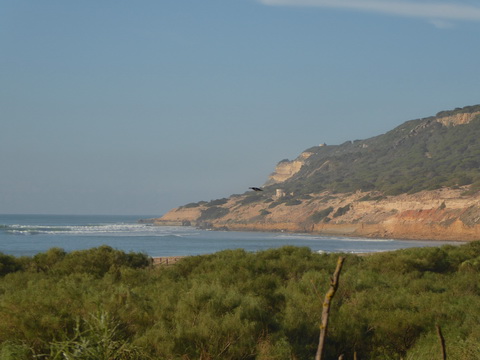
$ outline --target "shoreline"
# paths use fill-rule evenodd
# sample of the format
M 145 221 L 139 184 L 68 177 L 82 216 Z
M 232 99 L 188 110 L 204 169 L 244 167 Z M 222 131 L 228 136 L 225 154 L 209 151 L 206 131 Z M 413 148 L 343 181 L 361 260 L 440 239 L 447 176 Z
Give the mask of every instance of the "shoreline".
M 446 245 L 457 246 L 465 245 L 473 241 L 458 240 L 460 239 L 452 240 L 422 239 L 404 238 L 371 237 L 354 235 L 332 234 L 305 232 L 276 231 L 244 230 L 209 229 L 200 228 L 193 226 L 183 226 L 204 231 L 221 232 L 247 232 L 270 233 L 279 233 L 296 235 L 316 235 L 324 237 L 334 236 L 346 239 L 359 239 L 378 240 L 379 242 L 386 241 L 424 242 L 425 243 L 434 242 L 438 244 L 420 246 L 417 248 L 431 247 L 441 247 Z M 160 256 L 151 256 L 153 266 L 170 266 L 175 264 L 185 258 L 195 256 L 210 255 L 223 250 L 217 250 L 213 252 L 201 254 L 182 255 Z M 313 253 L 336 254 L 334 253 L 361 256 L 367 256 L 380 253 L 393 252 L 404 249 L 411 249 L 417 247 L 402 247 L 398 248 L 373 251 L 364 251 L 360 252 L 350 251 L 334 251 L 312 250 Z M 293 246 L 302 246 L 300 245 L 290 244 Z
M 269 195 L 251 202 L 248 194 L 228 198 L 221 204 L 198 204 L 194 207 L 176 207 L 161 217 L 148 220 L 154 225 L 192 225 L 202 228 L 238 231 L 280 231 L 330 236 L 329 235 L 350 237 L 354 236 L 377 239 L 398 239 L 452 241 L 464 242 L 480 240 L 480 192 L 468 196 L 464 195 L 469 187 L 457 187 L 424 191 L 412 194 L 402 194 L 394 196 L 388 196 L 376 199 L 376 192 L 334 193 L 326 191 L 318 194 L 310 194 L 310 199 L 303 199 L 294 204 L 275 203 L 275 197 Z M 267 204 L 266 199 L 276 206 Z M 217 213 L 210 214 L 213 208 Z M 204 213 L 210 216 L 205 218 Z
M 383 224 L 367 224 L 363 223 L 357 224 L 348 223 L 342 224 L 323 224 L 307 229 L 302 224 L 290 223 L 285 224 L 250 224 L 238 224 L 226 226 L 212 226 L 210 230 L 244 231 L 263 232 L 278 232 L 307 234 L 321 236 L 339 236 L 347 238 L 355 238 L 357 237 L 380 240 L 385 239 L 423 241 L 470 242 L 480 240 L 478 233 L 479 228 L 475 229 L 462 228 L 462 231 L 451 231 L 438 225 L 430 224 L 423 226 L 408 224 L 397 225 L 394 229 Z
M 466 243 L 474 241 L 479 241 L 480 237 L 472 236 L 467 236 L 463 238 L 458 237 L 457 234 L 451 234 L 441 233 L 445 236 L 438 236 L 438 231 L 432 231 L 431 227 L 419 232 L 415 232 L 415 234 L 404 232 L 398 235 L 381 227 L 363 224 L 348 224 L 336 225 L 318 230 L 309 231 L 296 226 L 290 227 L 285 226 L 281 227 L 270 226 L 250 224 L 241 225 L 217 226 L 213 225 L 209 227 L 186 224 L 158 221 L 151 222 L 152 226 L 164 226 L 187 227 L 200 230 L 211 231 L 244 232 L 273 233 L 299 234 L 319 236 L 336 236 L 348 238 L 363 238 L 377 240 L 387 240 L 385 239 L 404 241 L 429 241 L 452 242 Z M 371 231 L 361 231 L 367 229 Z

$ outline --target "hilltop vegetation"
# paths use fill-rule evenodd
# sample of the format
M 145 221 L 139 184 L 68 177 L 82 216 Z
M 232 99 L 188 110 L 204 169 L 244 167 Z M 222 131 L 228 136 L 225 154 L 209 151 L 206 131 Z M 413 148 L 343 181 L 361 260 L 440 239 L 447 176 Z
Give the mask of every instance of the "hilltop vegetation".
M 254 253 L 232 250 L 204 256 L 188 257 L 171 267 L 152 267 L 146 255 L 125 253 L 105 247 L 67 254 L 58 248 L 29 258 L 0 257 L 0 360 L 46 359 L 259 359 L 312 359 L 316 349 L 323 298 L 338 255 L 313 253 L 307 248 L 287 247 Z M 334 300 L 327 343 L 327 359 L 337 359 L 341 353 L 351 360 L 355 351 L 359 359 L 437 359 L 440 349 L 435 331 L 436 324 L 441 324 L 446 341 L 449 359 L 471 360 L 480 358 L 480 290 L 478 279 L 480 268 L 480 242 L 474 242 L 464 246 L 404 250 L 361 257 L 348 255 L 341 275 L 340 286 Z
M 472 106 L 461 109 L 441 112 L 435 117 L 409 121 L 383 135 L 365 140 L 350 141 L 341 145 L 314 147 L 306 150 L 311 155 L 298 173 L 283 184 L 275 184 L 275 188 L 284 188 L 287 192 L 299 194 L 317 193 L 325 190 L 342 193 L 357 191 L 379 191 L 387 195 L 395 195 L 439 188 L 474 184 L 480 185 L 480 116 L 478 116 L 467 124 L 455 126 L 446 126 L 436 120 L 440 117 L 453 116 L 459 114 L 480 112 L 480 106 Z
M 433 190 L 445 187 L 455 188 L 471 184 L 471 192 L 480 191 L 480 115 L 476 115 L 468 123 L 453 125 L 444 124 L 440 119 L 465 114 L 476 114 L 480 112 L 480 104 L 440 112 L 433 116 L 421 119 L 411 120 L 384 134 L 364 140 L 348 141 L 340 145 L 324 145 L 308 148 L 302 154 L 308 154 L 299 171 L 285 181 L 271 183 L 267 181 L 262 194 L 249 194 L 241 201 L 241 206 L 261 201 L 266 196 L 274 196 L 278 188 L 288 195 L 279 202 L 284 203 L 290 201 L 290 205 L 296 205 L 306 196 L 327 191 L 333 193 L 351 193 L 356 191 L 375 192 L 384 196 L 416 193 L 425 190 Z M 209 207 L 223 205 L 227 199 L 220 199 L 209 202 L 205 201 L 187 204 L 183 208 L 203 206 Z M 207 216 L 209 219 L 225 215 L 214 211 Z M 288 158 L 278 163 L 289 163 Z

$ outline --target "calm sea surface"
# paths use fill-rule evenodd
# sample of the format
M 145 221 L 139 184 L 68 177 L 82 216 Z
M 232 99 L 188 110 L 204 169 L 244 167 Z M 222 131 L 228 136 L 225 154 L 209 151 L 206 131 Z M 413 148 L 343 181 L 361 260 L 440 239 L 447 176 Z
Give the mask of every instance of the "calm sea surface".
M 315 251 L 363 253 L 385 251 L 413 247 L 440 246 L 449 243 L 434 241 L 408 241 L 384 239 L 378 240 L 359 238 L 350 238 L 304 234 L 249 232 L 207 231 L 189 227 L 160 227 L 136 223 L 142 216 L 87 216 L 65 215 L 0 215 L 0 252 L 17 256 L 31 256 L 54 247 L 60 247 L 67 251 L 86 249 L 103 245 L 108 245 L 116 249 L 127 251 L 142 252 L 152 256 L 171 256 L 194 255 L 213 253 L 221 250 L 242 248 L 248 251 L 256 251 L 288 245 L 305 246 Z

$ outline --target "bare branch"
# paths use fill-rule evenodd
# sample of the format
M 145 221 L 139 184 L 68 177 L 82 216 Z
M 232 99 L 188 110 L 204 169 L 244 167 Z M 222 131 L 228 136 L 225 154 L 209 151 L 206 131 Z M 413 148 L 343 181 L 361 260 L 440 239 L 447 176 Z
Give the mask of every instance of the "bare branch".
M 442 354 L 442 359 L 445 360 L 447 359 L 445 344 L 445 341 L 440 327 L 437 323 L 436 327 L 437 331 L 437 334 L 439 338 L 441 346 Z
M 322 318 L 321 320 L 319 342 L 316 355 L 314 360 L 322 360 L 327 332 L 331 301 L 337 290 L 339 285 L 339 278 L 345 257 L 338 257 L 336 269 L 333 276 L 330 280 L 330 287 L 325 297 L 323 304 Z

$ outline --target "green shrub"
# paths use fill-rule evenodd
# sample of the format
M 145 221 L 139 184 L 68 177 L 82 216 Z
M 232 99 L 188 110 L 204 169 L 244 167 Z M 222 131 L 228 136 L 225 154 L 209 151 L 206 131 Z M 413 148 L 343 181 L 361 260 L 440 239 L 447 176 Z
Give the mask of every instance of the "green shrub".
M 195 208 L 200 206 L 202 204 L 198 203 L 189 203 L 187 204 L 182 206 L 181 208 Z
M 244 198 L 240 201 L 239 200 L 239 204 L 243 205 L 247 205 L 253 203 L 261 201 L 263 197 L 262 196 L 257 194 L 252 194 L 254 195 L 249 195 Z
M 133 256 L 105 247 L 69 253 L 54 249 L 30 258 L 12 259 L 22 265 L 0 278 L 0 359 L 10 360 L 43 359 L 198 359 L 313 359 L 317 344 L 323 299 L 339 254 L 317 254 L 306 248 L 287 246 L 281 248 L 251 253 L 241 250 L 228 250 L 209 255 L 188 257 L 170 267 L 153 267 L 143 262 L 141 255 Z M 449 358 L 473 360 L 479 357 L 480 327 L 478 320 L 480 316 L 480 241 L 461 246 L 444 246 L 440 248 L 416 248 L 361 256 L 347 255 L 340 279 L 340 285 L 332 303 L 330 325 L 327 339 L 326 358 L 337 359 L 342 353 L 347 358 L 374 359 L 429 359 L 432 353 L 439 351 L 435 325 L 440 323 L 446 340 Z
M 20 270 L 22 267 L 21 263 L 15 257 L 1 253 L 0 254 L 0 276 L 3 276 L 9 273 L 15 272 Z
M 55 360 L 65 359 L 86 360 L 109 360 L 113 359 L 118 360 L 147 360 L 147 356 L 141 349 L 130 344 L 124 338 L 121 329 L 121 324 L 111 318 L 111 314 L 104 312 L 94 315 L 90 315 L 89 318 L 82 321 L 77 320 L 72 336 L 65 340 L 52 342 L 50 346 L 50 359 Z
M 351 204 L 349 204 L 343 207 L 339 207 L 335 213 L 333 215 L 334 218 L 341 216 L 345 214 L 350 210 L 351 206 Z
M 328 208 L 318 211 L 317 211 L 312 215 L 310 216 L 310 220 L 316 223 L 317 223 L 325 219 L 334 209 L 333 207 L 328 207 Z
M 32 359 L 32 350 L 24 344 L 7 341 L 0 345 L 0 360 L 28 360 Z
M 206 204 L 205 205 L 209 207 L 213 206 L 217 206 L 225 204 L 229 201 L 228 200 L 227 198 L 223 198 L 221 199 L 213 200 Z
M 221 207 L 215 206 L 206 209 L 201 212 L 201 216 L 197 220 L 200 221 L 212 220 L 220 218 L 228 214 L 230 209 Z
M 302 201 L 298 199 L 290 199 L 285 202 L 285 206 L 294 206 L 302 204 Z

